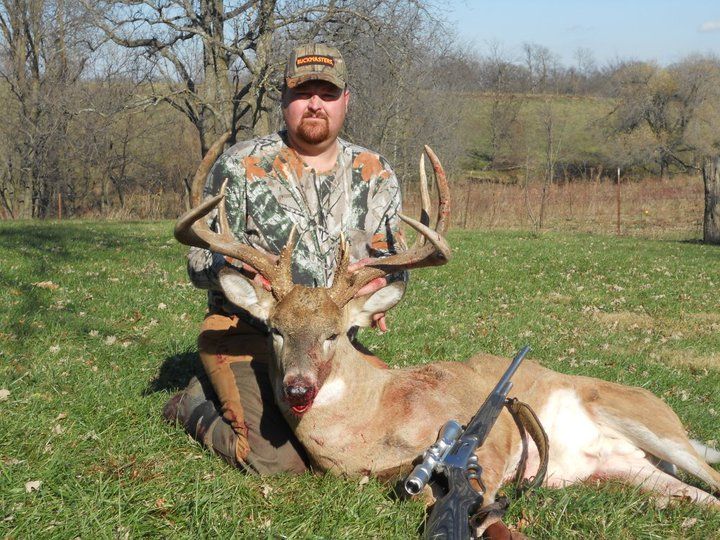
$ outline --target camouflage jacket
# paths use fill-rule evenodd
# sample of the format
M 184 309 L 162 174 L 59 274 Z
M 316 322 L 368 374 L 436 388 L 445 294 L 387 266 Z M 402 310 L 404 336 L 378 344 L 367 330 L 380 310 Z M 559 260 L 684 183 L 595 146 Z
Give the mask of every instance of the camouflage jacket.
M 309 167 L 285 142 L 285 134 L 281 132 L 269 136 L 238 143 L 223 154 L 213 167 L 205 187 L 205 197 L 218 193 L 223 182 L 227 178 L 226 207 L 229 224 L 236 238 L 275 254 L 283 248 L 294 225 L 297 229 L 298 241 L 293 252 L 293 278 L 295 283 L 311 286 L 329 286 L 332 282 L 337 249 L 342 232 L 351 245 L 351 260 L 380 256 L 404 250 L 405 246 L 399 231 L 400 192 L 397 178 L 383 157 L 338 138 L 340 150 L 334 169 L 322 174 Z M 188 269 L 191 280 L 196 287 L 210 289 L 209 306 L 237 312 L 218 291 L 217 272 L 226 261 L 220 256 L 201 249 L 191 248 Z M 406 272 L 389 280 L 406 279 Z

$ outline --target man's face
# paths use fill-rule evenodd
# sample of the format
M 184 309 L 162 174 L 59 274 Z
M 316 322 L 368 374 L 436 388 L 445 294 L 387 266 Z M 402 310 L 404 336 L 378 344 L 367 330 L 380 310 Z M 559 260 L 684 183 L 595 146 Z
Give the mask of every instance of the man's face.
M 308 81 L 294 88 L 286 88 L 283 97 L 283 114 L 286 126 L 291 136 L 311 145 L 319 145 L 325 142 L 332 141 L 337 137 L 343 125 L 349 100 L 349 93 L 326 81 Z

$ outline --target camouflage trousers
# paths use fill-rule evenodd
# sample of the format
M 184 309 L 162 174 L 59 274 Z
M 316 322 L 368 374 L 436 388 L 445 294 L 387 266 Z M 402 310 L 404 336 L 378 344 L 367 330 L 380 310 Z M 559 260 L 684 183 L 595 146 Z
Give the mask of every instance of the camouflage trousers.
M 268 363 L 270 359 L 269 343 L 266 335 L 236 316 L 218 312 L 206 315 L 198 341 L 199 354 L 206 373 L 192 379 L 185 390 L 176 395 L 166 404 L 163 414 L 167 420 L 180 422 L 189 434 L 231 464 L 246 471 L 263 475 L 286 472 L 301 473 L 308 469 L 304 450 L 293 434 L 275 403 L 268 373 Z M 230 415 L 222 403 L 239 401 L 239 419 L 235 411 Z

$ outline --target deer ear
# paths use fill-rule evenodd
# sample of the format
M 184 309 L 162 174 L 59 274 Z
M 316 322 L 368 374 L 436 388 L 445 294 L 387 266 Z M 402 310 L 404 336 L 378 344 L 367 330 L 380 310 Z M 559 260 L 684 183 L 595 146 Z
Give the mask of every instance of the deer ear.
M 243 275 L 238 271 L 228 267 L 224 267 L 218 271 L 219 281 L 223 292 L 229 301 L 248 312 L 254 317 L 266 323 L 271 308 L 275 303 L 272 294 Z
M 348 327 L 356 326 L 367 327 L 371 325 L 372 321 L 372 315 L 387 311 L 396 305 L 403 297 L 405 290 L 405 282 L 401 281 L 396 281 L 389 285 L 380 289 L 374 293 L 361 297 L 355 298 L 348 303 L 349 323 Z

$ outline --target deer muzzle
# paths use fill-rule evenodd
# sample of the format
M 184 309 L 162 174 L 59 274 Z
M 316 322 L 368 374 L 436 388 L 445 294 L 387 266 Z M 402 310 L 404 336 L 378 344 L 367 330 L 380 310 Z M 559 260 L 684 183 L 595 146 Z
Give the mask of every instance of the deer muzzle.
M 300 416 L 306 412 L 312 405 L 318 390 L 316 385 L 305 379 L 293 377 L 284 382 L 283 388 L 284 398 L 290 407 L 293 414 Z

